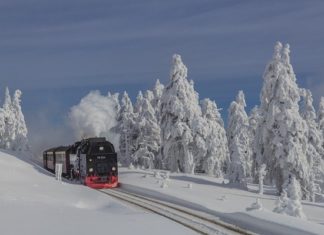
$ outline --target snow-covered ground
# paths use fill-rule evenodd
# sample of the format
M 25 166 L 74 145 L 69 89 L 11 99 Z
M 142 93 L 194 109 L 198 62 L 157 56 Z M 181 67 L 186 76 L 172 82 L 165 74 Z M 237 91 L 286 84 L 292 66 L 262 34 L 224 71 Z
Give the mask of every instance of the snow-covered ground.
M 41 168 L 20 157 L 16 157 L 11 154 L 0 151 L 0 222 L 2 234 L 87 234 L 108 232 L 118 234 L 151 234 L 154 227 L 154 234 L 195 234 L 193 231 L 157 215 L 146 212 L 120 202 L 101 193 L 81 185 L 65 182 L 61 183 L 55 180 L 52 174 L 48 173 Z M 170 180 L 165 180 L 165 174 L 162 170 L 156 177 L 155 171 L 149 171 L 121 168 L 120 175 L 121 189 L 171 202 L 213 215 L 225 221 L 262 234 L 324 234 L 324 204 L 303 202 L 304 211 L 309 221 L 278 214 L 272 212 L 276 198 L 272 188 L 265 188 L 266 195 L 258 195 L 256 185 L 249 185 L 249 191 L 236 188 L 232 188 L 224 184 L 222 180 L 198 175 L 170 174 Z M 254 211 L 250 206 L 256 201 L 258 197 L 264 209 Z M 160 186 L 166 181 L 165 187 Z
M 0 150 L 0 226 L 1 234 L 12 235 L 22 234 L 26 235 L 79 234 L 77 235 L 90 234 L 152 234 L 153 230 L 155 234 L 197 234 L 192 231 L 184 227 L 164 218 L 121 203 L 99 192 L 78 184 L 64 183 L 57 182 L 52 175 L 27 161 L 20 160 L 19 158 Z
M 121 168 L 119 172 L 121 185 L 121 189 L 132 192 L 178 204 L 200 211 L 206 212 L 214 215 L 227 222 L 235 224 L 258 233 L 267 234 L 324 234 L 324 203 L 315 203 L 303 202 L 304 211 L 308 219 L 307 221 L 297 218 L 272 212 L 277 198 L 274 194 L 274 189 L 265 186 L 265 195 L 258 195 L 256 185 L 249 185 L 249 190 L 245 190 L 236 188 L 232 188 L 225 184 L 224 185 L 222 180 L 204 176 L 180 174 L 170 174 L 170 180 L 164 181 L 165 175 L 163 171 L 157 176 L 153 173 L 157 171 L 149 171 Z M 254 210 L 250 207 L 258 198 L 263 207 L 261 210 Z M 160 187 L 165 181 L 168 187 Z

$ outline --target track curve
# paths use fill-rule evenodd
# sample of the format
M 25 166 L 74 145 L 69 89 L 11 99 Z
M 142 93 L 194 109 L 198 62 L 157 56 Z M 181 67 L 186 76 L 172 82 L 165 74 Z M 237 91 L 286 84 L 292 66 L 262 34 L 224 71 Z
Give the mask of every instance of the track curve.
M 256 234 L 240 228 L 234 225 L 229 224 L 221 221 L 214 217 L 203 214 L 187 208 L 170 203 L 146 197 L 136 194 L 127 192 L 120 189 L 101 189 L 100 192 L 108 195 L 123 201 L 165 217 L 182 225 L 197 232 L 197 233 L 206 235 L 213 234 L 223 235 L 228 234 L 240 234 L 249 235 Z

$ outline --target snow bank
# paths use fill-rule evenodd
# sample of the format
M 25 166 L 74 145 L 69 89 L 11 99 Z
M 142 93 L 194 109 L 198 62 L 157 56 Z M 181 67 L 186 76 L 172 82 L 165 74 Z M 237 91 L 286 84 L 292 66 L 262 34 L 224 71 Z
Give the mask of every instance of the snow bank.
M 222 179 L 218 179 L 200 175 L 190 175 L 178 173 L 173 173 L 169 175 L 170 180 L 167 188 L 161 188 L 159 183 L 157 183 L 157 176 L 162 174 L 156 171 L 130 170 L 122 168 L 119 170 L 121 186 L 121 189 L 135 193 L 184 206 L 197 211 L 210 214 L 221 219 L 226 222 L 234 224 L 260 234 L 323 234 L 324 228 L 324 221 L 323 217 L 324 209 L 324 204 L 316 203 L 303 202 L 304 211 L 308 219 L 308 221 L 293 217 L 272 212 L 275 207 L 277 197 L 272 195 L 266 195 L 274 189 L 265 186 L 264 191 L 265 195 L 258 194 L 258 185 L 248 185 L 249 191 L 237 189 L 228 184 L 224 184 Z M 144 173 L 147 177 L 142 177 Z
M 181 234 L 185 235 L 190 234 L 195 234 L 192 231 L 159 216 L 133 208 L 129 208 L 117 201 L 99 192 L 78 184 L 73 184 L 66 182 L 61 183 L 55 180 L 53 175 L 49 174 L 41 168 L 18 159 L 11 155 L 0 151 L 0 216 L 1 234 L 11 235 L 24 234 L 42 235 L 73 234 L 81 235 L 96 234 L 147 234 L 147 227 L 158 228 L 154 230 L 154 234 Z

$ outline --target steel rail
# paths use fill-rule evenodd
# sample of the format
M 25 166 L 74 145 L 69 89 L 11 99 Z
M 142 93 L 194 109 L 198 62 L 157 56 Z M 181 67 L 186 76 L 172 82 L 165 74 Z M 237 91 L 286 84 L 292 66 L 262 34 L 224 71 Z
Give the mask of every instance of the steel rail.
M 98 190 L 101 192 L 121 200 L 145 209 L 157 214 L 165 217 L 201 234 L 223 234 L 239 234 L 250 235 L 255 234 L 240 228 L 234 225 L 228 224 L 210 217 L 204 216 L 193 211 L 187 208 L 182 207 L 169 203 L 164 202 L 150 198 L 145 197 L 137 194 L 131 193 L 117 189 L 111 189 L 107 190 Z

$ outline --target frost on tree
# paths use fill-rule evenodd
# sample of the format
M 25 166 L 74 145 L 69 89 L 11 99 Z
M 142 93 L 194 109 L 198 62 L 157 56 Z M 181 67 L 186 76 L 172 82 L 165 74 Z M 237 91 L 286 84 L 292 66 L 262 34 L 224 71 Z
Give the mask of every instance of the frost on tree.
M 262 164 L 259 170 L 258 176 L 259 178 L 259 194 L 261 194 L 262 195 L 264 191 L 263 185 L 263 181 L 266 174 L 266 165 L 264 164 Z
M 5 125 L 5 129 L 3 138 L 2 142 L 3 144 L 2 148 L 9 149 L 11 149 L 12 145 L 12 143 L 15 139 L 15 124 L 16 120 L 15 119 L 15 115 L 13 111 L 12 103 L 10 93 L 8 87 L 7 87 L 5 91 L 5 98 L 3 106 L 4 115 Z
M 209 99 L 205 99 L 201 101 L 202 115 L 206 122 L 206 132 L 207 134 L 205 140 L 206 150 L 206 154 L 203 159 L 203 165 L 202 163 L 203 170 L 206 174 L 211 175 L 218 177 L 222 177 L 226 169 L 229 162 L 229 153 L 226 132 L 224 128 L 224 123 L 215 102 Z
M 24 151 L 28 150 L 28 142 L 27 135 L 28 133 L 23 113 L 22 114 L 21 103 L 21 97 L 22 93 L 20 90 L 16 90 L 14 94 L 14 95 L 12 103 L 12 107 L 15 118 L 14 130 L 15 132 L 15 138 L 12 143 L 12 150 L 20 151 Z
M 140 113 L 141 111 L 143 99 L 143 95 L 141 91 L 139 91 L 138 96 L 137 94 L 136 102 L 134 106 L 134 113 Z
M 150 102 L 153 108 L 155 113 L 155 117 L 160 128 L 161 118 L 161 100 L 164 89 L 164 85 L 159 82 L 161 81 L 157 80 L 153 89 L 153 91 L 147 91 L 145 95 Z M 160 169 L 164 168 L 163 167 L 163 157 L 161 151 L 161 147 L 160 145 L 158 154 L 155 157 L 155 168 Z
M 278 199 L 276 203 L 276 206 L 273 211 L 277 213 L 284 214 L 305 219 L 306 219 L 306 217 L 303 211 L 301 201 L 302 194 L 300 185 L 297 179 L 292 174 L 289 178 L 287 187 L 282 191 L 281 195 Z
M 324 150 L 322 145 L 323 141 L 323 137 L 318 124 L 316 121 L 316 114 L 315 109 L 313 106 L 313 100 L 312 95 L 310 90 L 302 89 L 301 91 L 303 99 L 302 102 L 302 116 L 305 120 L 307 125 L 307 143 L 306 156 L 312 170 L 310 176 L 312 179 L 309 185 L 307 185 L 307 189 L 309 192 L 309 198 L 305 198 L 312 201 L 316 200 L 315 199 L 315 193 L 321 191 L 314 183 L 315 180 L 318 186 L 323 186 L 324 177 L 324 173 L 321 166 L 322 156 L 324 156 Z
M 161 81 L 157 80 L 153 89 L 153 94 L 154 96 L 151 102 L 152 106 L 155 110 L 157 120 L 160 124 L 161 114 L 161 100 L 164 90 L 164 85 L 159 82 Z
M 317 120 L 318 120 L 319 129 L 321 130 L 323 139 L 324 140 L 324 97 L 321 97 L 320 104 L 319 104 Z M 324 149 L 324 141 L 322 142 L 322 146 Z
M 292 67 L 290 63 L 289 48 L 288 43 L 283 49 L 281 43 L 278 42 L 275 47 L 274 56 L 266 68 L 264 75 L 264 80 L 261 95 L 261 104 L 260 109 L 262 117 L 258 130 L 257 157 L 259 167 L 262 163 L 266 163 L 268 173 L 266 179 L 271 182 L 275 182 L 279 192 L 282 192 L 285 183 L 286 186 L 289 178 L 294 175 L 301 184 L 304 199 L 308 198 L 310 194 L 307 189 L 312 180 L 310 172 L 311 168 L 306 156 L 307 142 L 307 126 L 299 112 L 300 91 L 296 83 L 296 78 Z
M 16 90 L 12 100 L 8 88 L 6 88 L 5 94 L 5 98 L 3 108 L 0 108 L 0 147 L 6 149 L 17 151 L 23 151 L 28 150 L 27 129 L 23 113 L 21 107 L 21 96 L 22 94 L 20 90 Z
M 227 138 L 228 138 L 230 157 L 230 162 L 228 175 L 230 182 L 235 183 L 233 182 L 241 183 L 247 177 L 251 176 L 252 160 L 251 162 L 252 151 L 250 142 L 249 123 L 248 117 L 245 111 L 246 104 L 244 94 L 241 90 L 239 92 L 236 99 L 237 100 L 232 102 L 229 109 Z
M 120 111 L 117 119 L 118 123 L 118 129 L 120 133 L 119 145 L 120 153 L 120 159 L 121 163 L 128 165 L 131 163 L 131 155 L 134 153 L 135 143 L 137 136 L 136 137 L 134 133 L 135 125 L 135 117 L 132 103 L 127 93 L 128 92 L 124 92 L 121 101 Z
M 138 131 L 138 135 L 136 140 L 135 151 L 132 156 L 133 165 L 137 165 L 146 168 L 150 168 L 150 169 L 154 168 L 156 158 L 155 158 L 158 154 L 161 142 L 160 133 L 160 127 L 155 116 L 155 111 L 152 106 L 149 100 L 150 97 L 150 93 L 146 93 L 145 97 L 142 98 L 140 105 L 137 110 L 141 110 L 136 119 L 136 124 Z
M 0 107 L 0 148 L 4 148 L 5 144 L 4 142 L 5 128 L 6 128 L 5 121 L 5 114 L 3 108 Z
M 249 136 L 250 142 L 250 146 L 252 153 L 252 157 L 251 155 L 252 160 L 252 164 L 251 175 L 253 178 L 255 183 L 258 183 L 259 181 L 259 175 L 258 173 L 260 169 L 258 168 L 260 168 L 257 164 L 257 156 L 256 145 L 258 141 L 258 133 L 257 131 L 260 124 L 260 120 L 262 119 L 259 107 L 257 106 L 255 106 L 251 111 L 250 115 L 249 116 L 249 132 L 250 138 Z
M 172 65 L 169 84 L 165 88 L 161 100 L 161 124 L 163 147 L 162 151 L 164 167 L 173 171 L 179 171 L 187 173 L 193 173 L 194 171 L 196 162 L 199 161 L 200 156 L 195 156 L 194 153 L 198 153 L 197 148 L 204 148 L 201 137 L 203 129 L 201 123 L 202 119 L 200 105 L 199 107 L 198 95 L 195 91 L 192 84 L 187 80 L 187 67 L 182 62 L 180 55 L 174 55 Z

